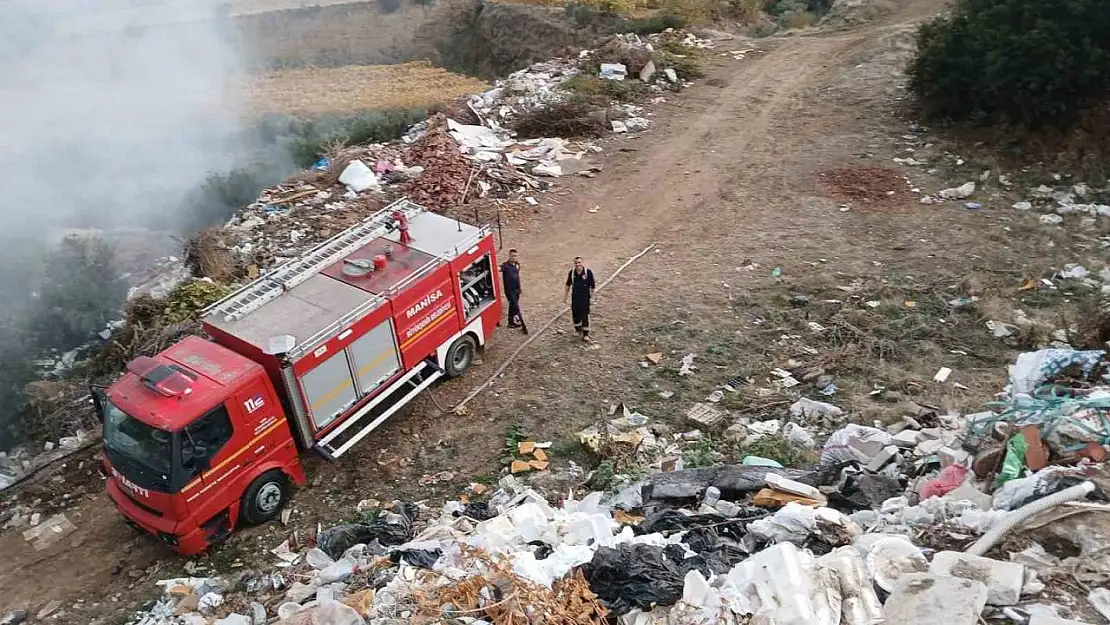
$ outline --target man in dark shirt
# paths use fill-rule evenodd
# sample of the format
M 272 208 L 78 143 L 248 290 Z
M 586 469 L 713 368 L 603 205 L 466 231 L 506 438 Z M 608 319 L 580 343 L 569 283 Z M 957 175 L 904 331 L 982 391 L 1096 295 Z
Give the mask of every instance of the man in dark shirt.
M 585 266 L 581 257 L 575 257 L 574 262 L 574 267 L 568 274 L 564 296 L 564 304 L 569 293 L 571 300 L 571 308 L 574 326 L 577 333 L 581 335 L 584 341 L 590 341 L 589 334 L 589 323 L 590 303 L 595 287 L 594 275 L 590 269 Z
M 516 249 L 510 249 L 507 261 L 501 265 L 502 283 L 509 304 L 508 315 L 508 328 L 522 328 L 526 334 L 528 330 L 524 324 L 519 305 L 519 300 L 522 289 L 520 277 L 520 264 L 518 258 L 518 253 Z

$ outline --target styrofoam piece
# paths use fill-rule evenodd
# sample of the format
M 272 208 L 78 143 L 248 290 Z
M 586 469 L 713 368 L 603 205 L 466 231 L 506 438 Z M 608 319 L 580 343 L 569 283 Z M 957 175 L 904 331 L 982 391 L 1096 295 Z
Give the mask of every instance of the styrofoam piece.
M 541 561 L 547 573 L 554 579 L 560 579 L 576 567 L 590 562 L 594 556 L 595 548 L 589 546 L 558 544 L 549 556 Z
M 729 602 L 737 613 L 755 614 L 758 619 L 762 615 L 773 615 L 775 625 L 838 625 L 840 618 L 839 595 L 835 607 L 831 603 L 827 587 L 820 583 L 814 556 L 790 543 L 780 543 L 760 552 L 733 568 L 727 575 L 727 581 L 739 594 Z
M 947 575 L 979 581 L 986 585 L 988 592 L 987 603 L 996 606 L 1012 606 L 1019 602 L 1025 577 L 1024 565 L 1013 562 L 1006 562 L 959 552 L 943 551 L 934 555 L 929 572 L 940 575 Z
M 863 559 L 854 547 L 841 547 L 818 559 L 817 563 L 818 567 L 833 572 L 839 585 L 839 592 L 841 600 L 841 625 L 875 625 L 883 621 L 882 606 L 874 589 L 872 581 Z
M 478 524 L 473 535 L 467 538 L 466 542 L 469 546 L 478 548 L 495 553 L 504 553 L 512 550 L 513 544 L 522 544 L 521 536 L 512 522 L 507 516 L 497 516 Z
M 604 496 L 603 492 L 592 492 L 580 501 L 576 501 L 572 499 L 565 502 L 563 510 L 568 513 L 573 513 L 596 514 L 608 510 L 601 506 L 601 501 Z
M 566 526 L 564 540 L 568 545 L 587 545 L 610 546 L 614 544 L 613 530 L 617 525 L 609 516 L 601 514 L 590 514 L 588 515 L 579 515 L 569 521 Z
M 528 502 L 510 511 L 508 516 L 515 533 L 525 542 L 538 540 L 545 535 L 548 529 L 548 517 L 542 508 L 533 502 Z
M 690 606 L 703 607 L 709 603 L 710 595 L 714 592 L 708 581 L 698 570 L 692 570 L 685 574 L 682 601 Z
M 515 553 L 511 558 L 514 573 L 523 578 L 547 587 L 551 586 L 553 579 L 542 564 L 536 559 L 534 554 L 529 551 Z
M 885 622 L 891 624 L 912 623 L 916 625 L 977 625 L 987 600 L 987 589 L 981 582 L 930 573 L 914 573 L 903 576 L 884 605 Z
M 929 563 L 925 556 L 918 547 L 904 537 L 896 536 L 886 536 L 874 541 L 868 550 L 866 558 L 866 565 L 875 583 L 886 592 L 892 592 L 898 581 L 904 574 L 924 572 L 928 570 Z

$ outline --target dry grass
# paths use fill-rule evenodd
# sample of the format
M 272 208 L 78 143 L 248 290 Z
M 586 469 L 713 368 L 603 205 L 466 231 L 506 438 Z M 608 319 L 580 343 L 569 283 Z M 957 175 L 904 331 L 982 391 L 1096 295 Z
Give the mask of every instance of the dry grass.
M 447 102 L 459 96 L 483 91 L 489 87 L 482 81 L 433 67 L 426 61 L 398 65 L 380 66 L 348 66 L 333 68 L 308 68 L 270 71 L 260 76 L 247 87 L 245 95 L 250 109 L 256 114 L 339 114 L 371 109 L 405 109 L 429 106 Z

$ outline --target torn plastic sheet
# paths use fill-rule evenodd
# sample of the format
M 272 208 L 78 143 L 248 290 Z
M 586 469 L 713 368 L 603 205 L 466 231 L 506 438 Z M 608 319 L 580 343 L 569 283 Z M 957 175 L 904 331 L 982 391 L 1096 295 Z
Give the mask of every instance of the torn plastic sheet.
M 839 465 L 849 462 L 867 463 L 885 447 L 893 444 L 893 439 L 887 432 L 872 427 L 849 424 L 835 432 L 826 440 L 819 463 L 819 467 L 827 467 Z
M 849 543 L 863 532 L 858 525 L 838 511 L 828 508 L 814 508 L 790 502 L 771 517 L 752 522 L 748 527 L 749 532 L 755 537 L 765 541 L 777 543 L 789 542 L 799 545 L 809 544 L 814 539 L 832 546 L 841 546 Z
M 1089 378 L 1095 369 L 1105 356 L 1105 352 L 1098 350 L 1081 351 L 1070 349 L 1043 349 L 1033 352 L 1026 352 L 1019 355 L 1014 364 L 1009 367 L 1010 386 L 1008 390 L 1012 396 L 1031 393 L 1044 382 L 1059 375 L 1072 366 L 1079 366 L 1085 378 Z

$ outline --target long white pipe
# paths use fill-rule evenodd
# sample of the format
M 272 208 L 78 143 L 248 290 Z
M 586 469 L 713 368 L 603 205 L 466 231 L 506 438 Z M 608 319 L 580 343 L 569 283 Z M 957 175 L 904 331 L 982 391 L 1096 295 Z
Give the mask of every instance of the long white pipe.
M 1080 484 L 1029 503 L 1014 511 L 1001 522 L 993 527 L 976 542 L 965 551 L 969 554 L 981 556 L 997 544 L 1000 539 L 1021 523 L 1036 515 L 1063 504 L 1084 498 L 1096 489 L 1094 482 L 1087 481 Z

